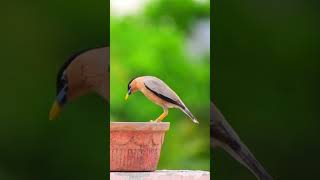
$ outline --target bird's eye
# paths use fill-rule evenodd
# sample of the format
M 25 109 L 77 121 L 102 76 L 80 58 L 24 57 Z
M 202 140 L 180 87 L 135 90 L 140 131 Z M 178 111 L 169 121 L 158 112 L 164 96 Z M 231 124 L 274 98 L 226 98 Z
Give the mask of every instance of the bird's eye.
M 68 80 L 67 82 L 67 78 L 64 74 L 61 79 L 61 83 L 63 84 L 67 84 Z
M 68 89 L 68 81 L 66 76 L 65 75 L 64 73 L 59 82 L 58 88 L 58 92 L 62 91 L 60 90 L 67 91 Z
M 64 86 L 66 92 L 67 92 L 69 88 L 68 89 L 68 84 L 65 84 L 65 88 Z

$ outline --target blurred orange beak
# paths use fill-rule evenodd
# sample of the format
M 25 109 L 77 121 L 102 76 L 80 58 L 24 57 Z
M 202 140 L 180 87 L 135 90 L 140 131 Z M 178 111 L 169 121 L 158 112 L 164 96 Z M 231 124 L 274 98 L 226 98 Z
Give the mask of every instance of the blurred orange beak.
M 57 118 L 57 117 L 60 113 L 61 111 L 61 107 L 57 101 L 55 101 L 50 111 L 49 116 L 49 120 L 53 120 Z

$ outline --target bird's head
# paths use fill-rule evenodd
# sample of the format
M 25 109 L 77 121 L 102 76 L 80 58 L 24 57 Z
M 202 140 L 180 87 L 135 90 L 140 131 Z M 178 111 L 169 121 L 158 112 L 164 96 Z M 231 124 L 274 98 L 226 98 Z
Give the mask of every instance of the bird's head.
M 101 96 L 106 100 L 109 98 L 109 90 L 108 86 L 109 82 L 109 48 L 107 47 L 97 47 L 99 48 L 87 49 L 79 52 L 71 56 L 65 63 L 61 68 L 58 74 L 56 84 L 57 91 L 56 92 L 56 98 L 49 115 L 49 119 L 55 119 L 59 114 L 63 106 L 67 103 L 75 99 L 88 93 L 94 92 Z
M 125 100 L 127 100 L 129 96 L 130 95 L 134 93 L 138 90 L 139 90 L 139 78 L 135 78 L 131 80 L 128 84 L 128 91 L 126 95 Z
M 49 114 L 49 119 L 52 120 L 56 118 L 57 118 L 61 111 L 63 106 L 68 102 L 77 97 L 84 94 L 86 91 L 87 93 L 89 88 L 88 88 L 84 82 L 81 75 L 83 71 L 83 69 L 81 65 L 85 59 L 84 60 L 83 51 L 80 52 L 75 54 L 70 57 L 64 64 L 60 69 L 58 75 L 57 74 L 56 87 L 56 97 Z

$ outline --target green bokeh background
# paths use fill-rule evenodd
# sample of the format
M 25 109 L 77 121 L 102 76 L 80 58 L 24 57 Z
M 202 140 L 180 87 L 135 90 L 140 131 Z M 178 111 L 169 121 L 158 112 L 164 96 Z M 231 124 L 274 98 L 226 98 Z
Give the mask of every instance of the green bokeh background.
M 299 0 L 263 1 L 244 0 L 240 1 L 215 1 L 213 12 L 212 37 L 213 57 L 211 65 L 213 94 L 217 104 L 244 141 L 269 172 L 277 179 L 312 179 L 317 176 L 320 145 L 318 136 L 319 126 L 318 104 L 319 100 L 319 68 L 320 48 L 319 2 L 310 0 Z M 0 179 L 8 180 L 77 179 L 106 179 L 105 173 L 108 165 L 107 136 L 108 115 L 105 102 L 95 94 L 83 97 L 67 105 L 60 117 L 57 121 L 48 122 L 48 113 L 55 94 L 55 82 L 58 69 L 70 55 L 80 50 L 107 44 L 109 32 L 109 14 L 108 1 L 93 0 L 89 1 L 78 0 L 60 1 L 31 1 L 14 0 L 2 2 L 0 8 L 0 40 L 1 81 L 0 140 Z M 196 92 L 185 91 L 184 84 L 186 80 L 192 83 L 205 84 L 202 79 L 209 70 L 203 70 L 201 63 L 191 67 L 188 59 L 182 51 L 181 46 L 190 30 L 193 19 L 208 16 L 209 6 L 194 6 L 193 1 L 184 1 L 180 0 L 175 3 L 163 0 L 159 6 L 151 6 L 141 17 L 128 17 L 123 21 L 111 21 L 115 28 L 125 27 L 145 34 L 133 34 L 131 37 L 138 42 L 125 42 L 119 38 L 119 50 L 115 50 L 115 65 L 112 72 L 118 68 L 119 79 L 118 106 L 123 112 L 113 112 L 112 119 L 149 120 L 160 114 L 161 110 L 139 94 L 132 96 L 126 104 L 122 104 L 127 82 L 132 76 L 151 73 L 160 77 L 176 90 L 195 115 L 206 116 L 205 103 L 198 103 L 195 99 Z M 166 168 L 168 164 L 173 168 L 207 168 L 207 149 L 192 148 L 208 146 L 203 138 L 206 131 L 205 123 L 195 126 L 178 110 L 172 110 L 167 120 L 173 123 L 165 143 L 160 163 L 160 168 Z M 213 167 L 215 179 L 255 179 L 246 169 L 220 150 L 216 150 L 212 156 L 215 160 Z M 171 67 L 167 61 L 160 61 L 160 56 L 153 47 L 142 45 L 145 40 L 148 44 L 155 43 L 162 52 L 161 56 L 180 64 L 186 70 L 195 70 L 195 78 L 187 78 L 193 73 L 185 73 Z M 165 66 L 170 73 L 164 73 L 156 66 L 142 67 L 133 62 L 153 62 L 139 57 L 145 57 L 159 61 L 161 69 Z M 176 25 L 165 24 L 160 17 L 164 13 L 175 19 Z M 178 72 L 178 78 L 184 77 L 184 81 L 174 81 L 171 77 L 171 72 Z M 147 113 L 133 109 L 141 104 Z M 167 37 L 169 49 L 160 41 Z M 149 40 L 146 33 L 150 33 L 154 37 Z M 204 130 L 196 134 L 196 127 Z M 140 53 L 135 54 L 130 48 Z M 160 36 L 157 41 L 155 34 Z M 148 21 L 146 26 L 141 25 Z M 119 52 L 120 49 L 127 53 Z
M 190 36 L 193 23 L 204 18 L 209 18 L 210 14 L 210 5 L 209 1 L 200 5 L 192 0 L 185 1 L 180 0 L 173 3 L 168 0 L 163 0 L 159 1 L 153 1 L 145 7 L 145 10 L 133 15 L 122 17 L 112 16 L 110 25 L 111 41 L 111 78 L 110 82 L 111 86 L 110 92 L 111 96 L 110 104 L 111 108 L 111 121 L 140 121 L 145 122 L 158 117 L 163 112 L 162 108 L 156 105 L 151 102 L 139 92 L 130 96 L 126 103 L 124 97 L 127 92 L 128 82 L 135 77 L 145 75 L 150 75 L 158 77 L 167 83 L 182 99 L 199 121 L 199 125 L 194 124 L 191 120 L 178 109 L 171 109 L 165 121 L 170 122 L 170 130 L 167 132 L 162 150 L 158 169 L 185 169 L 206 170 L 210 170 L 210 133 L 209 120 L 210 114 L 209 110 L 210 106 L 210 66 L 209 53 L 199 57 L 190 57 L 186 50 L 187 37 Z
M 98 0 L 83 1 L 75 0 L 64 1 L 60 0 L 50 1 L 20 1 L 15 0 L 1 2 L 0 11 L 0 37 L 1 41 L 0 46 L 1 73 L 0 78 L 1 85 L 0 92 L 1 96 L 0 123 L 0 180 L 17 180 L 98 179 L 106 179 L 106 171 L 108 167 L 107 134 L 108 116 L 106 104 L 99 96 L 91 95 L 81 98 L 67 105 L 59 118 L 55 121 L 48 121 L 48 113 L 55 97 L 55 85 L 57 72 L 63 63 L 74 53 L 80 50 L 103 45 L 107 45 L 109 33 L 108 10 L 109 2 Z
M 319 104 L 320 46 L 319 1 L 298 0 L 294 1 L 285 0 L 275 1 L 241 0 L 243 1 L 215 1 L 213 11 L 212 37 L 213 36 L 212 82 L 213 98 L 230 123 L 239 134 L 242 139 L 275 179 L 317 179 L 318 175 L 319 153 Z M 241 179 L 254 180 L 254 176 L 220 149 L 214 152 L 214 177 L 218 179 L 235 180 Z

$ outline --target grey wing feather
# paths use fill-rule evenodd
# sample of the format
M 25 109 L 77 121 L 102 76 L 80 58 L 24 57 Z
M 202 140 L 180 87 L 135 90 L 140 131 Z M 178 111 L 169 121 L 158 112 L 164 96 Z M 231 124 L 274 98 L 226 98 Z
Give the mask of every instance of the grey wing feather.
M 157 93 L 162 96 L 171 100 L 174 102 L 176 102 L 172 104 L 175 104 L 179 106 L 184 106 L 184 105 L 178 95 L 165 83 L 161 80 L 155 77 L 150 76 L 146 76 L 145 78 L 144 76 L 144 83 L 147 88 Z
M 154 93 L 159 97 L 177 106 L 188 116 L 189 116 L 194 123 L 199 123 L 197 120 L 189 110 L 184 104 L 177 94 L 166 84 L 161 80 L 155 77 L 149 76 L 145 76 L 144 79 L 144 83 L 147 89 L 148 89 Z

